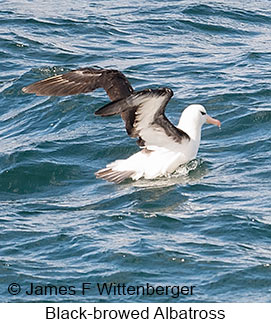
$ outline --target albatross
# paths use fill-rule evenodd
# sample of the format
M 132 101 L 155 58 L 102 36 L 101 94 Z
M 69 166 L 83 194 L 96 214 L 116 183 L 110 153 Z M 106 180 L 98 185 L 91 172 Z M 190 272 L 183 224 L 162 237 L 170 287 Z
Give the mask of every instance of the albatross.
M 142 178 L 151 179 L 170 175 L 180 166 L 196 158 L 201 140 L 201 127 L 206 123 L 221 126 L 220 121 L 208 115 L 203 105 L 195 104 L 190 105 L 182 112 L 179 122 L 176 126 L 171 123 L 165 115 L 165 109 L 174 92 L 169 88 L 146 89 L 139 91 L 135 91 L 124 74 L 117 70 L 92 68 L 80 68 L 63 74 L 54 76 L 31 84 L 21 89 L 25 93 L 33 93 L 39 96 L 60 96 L 73 95 L 90 92 L 98 88 L 103 88 L 112 101 L 96 111 L 95 115 L 104 117 L 119 114 L 124 121 L 127 133 L 130 137 L 138 138 L 137 142 L 140 150 L 126 159 L 116 160 L 95 173 L 96 177 L 104 179 L 110 182 L 120 183 L 128 178 L 135 180 Z

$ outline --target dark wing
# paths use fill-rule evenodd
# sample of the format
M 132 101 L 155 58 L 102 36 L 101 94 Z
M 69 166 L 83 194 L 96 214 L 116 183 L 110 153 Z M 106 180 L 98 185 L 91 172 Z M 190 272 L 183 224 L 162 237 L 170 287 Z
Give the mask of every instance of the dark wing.
M 95 112 L 96 115 L 104 116 L 108 116 L 117 114 L 121 114 L 126 126 L 126 130 L 131 137 L 137 137 L 144 142 L 145 147 L 152 149 L 153 146 L 163 147 L 174 150 L 180 150 L 180 144 L 185 140 L 190 140 L 190 137 L 183 131 L 175 127 L 166 117 L 164 113 L 166 106 L 173 94 L 172 90 L 167 88 L 160 88 L 162 89 L 150 90 L 151 89 L 136 92 L 125 98 L 108 104 Z
M 104 88 L 112 102 L 126 97 L 133 93 L 133 89 L 124 74 L 116 70 L 99 69 L 89 68 L 82 68 L 80 69 L 74 70 L 62 75 L 57 75 L 37 82 L 23 88 L 22 91 L 26 93 L 34 93 L 40 96 L 64 96 L 90 92 L 98 88 Z

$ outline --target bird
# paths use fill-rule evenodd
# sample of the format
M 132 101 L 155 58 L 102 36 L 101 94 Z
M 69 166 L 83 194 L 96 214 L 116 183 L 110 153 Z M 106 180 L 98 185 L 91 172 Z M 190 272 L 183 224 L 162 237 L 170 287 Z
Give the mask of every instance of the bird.
M 138 91 L 134 90 L 129 81 L 123 73 L 115 69 L 93 68 L 86 67 L 77 69 L 36 82 L 21 89 L 25 93 L 33 93 L 39 96 L 64 96 L 91 92 L 98 88 L 104 88 L 111 102 L 95 111 L 95 115 L 103 117 L 115 115 L 120 115 L 124 122 L 127 133 L 131 138 L 136 138 L 140 150 L 126 159 L 120 159 L 110 163 L 95 173 L 96 177 L 118 184 L 127 179 L 137 180 L 141 178 L 154 179 L 172 174 L 180 166 L 196 158 L 200 143 L 202 126 L 206 123 L 221 127 L 221 122 L 208 115 L 204 106 L 200 104 L 192 104 L 184 109 L 176 126 L 169 121 L 165 114 L 165 109 L 173 94 L 172 88 L 164 87 L 153 89 L 149 88 Z

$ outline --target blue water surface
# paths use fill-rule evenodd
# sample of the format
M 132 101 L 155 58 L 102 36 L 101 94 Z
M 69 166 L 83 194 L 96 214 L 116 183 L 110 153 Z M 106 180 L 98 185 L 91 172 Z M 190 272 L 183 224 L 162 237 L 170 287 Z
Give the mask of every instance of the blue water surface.
M 271 130 L 271 12 L 270 1 L 161 1 L 85 1 L 1 1 L 0 16 L 0 204 L 0 302 L 239 302 L 270 302 L 271 298 Z M 174 96 L 168 105 L 167 116 L 172 122 L 177 123 L 181 112 L 189 103 L 202 103 L 210 115 L 222 121 L 222 130 L 212 126 L 204 126 L 201 145 L 197 160 L 171 177 L 153 180 L 125 181 L 121 186 L 96 179 L 94 173 L 111 161 L 127 157 L 138 150 L 134 140 L 127 136 L 120 117 L 102 118 L 94 117 L 94 111 L 109 101 L 102 89 L 86 95 L 59 97 L 39 97 L 22 93 L 22 87 L 36 81 L 78 67 L 98 67 L 119 69 L 125 74 L 136 89 L 165 86 L 174 90 Z M 129 286 L 195 286 L 194 293 L 173 298 L 172 294 L 134 295 L 100 295 L 96 285 L 105 283 L 113 287 L 119 284 Z M 57 286 L 50 293 L 40 289 L 31 295 L 27 295 L 32 283 L 36 286 Z M 13 283 L 21 284 L 17 295 L 11 295 L 7 287 Z M 90 284 L 84 296 L 81 289 L 84 283 Z

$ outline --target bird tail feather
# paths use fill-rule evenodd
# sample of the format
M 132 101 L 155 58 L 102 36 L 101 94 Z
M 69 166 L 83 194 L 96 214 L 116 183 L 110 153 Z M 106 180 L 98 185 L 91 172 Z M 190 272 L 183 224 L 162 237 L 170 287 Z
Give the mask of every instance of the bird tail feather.
M 100 170 L 95 173 L 96 177 L 96 178 L 100 178 L 106 180 L 110 182 L 114 182 L 114 183 L 118 184 L 125 180 L 125 179 L 129 178 L 133 176 L 135 172 L 133 171 L 121 171 L 113 170 L 112 168 L 108 167 L 105 168 Z

